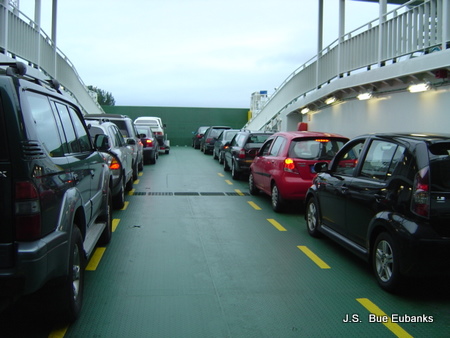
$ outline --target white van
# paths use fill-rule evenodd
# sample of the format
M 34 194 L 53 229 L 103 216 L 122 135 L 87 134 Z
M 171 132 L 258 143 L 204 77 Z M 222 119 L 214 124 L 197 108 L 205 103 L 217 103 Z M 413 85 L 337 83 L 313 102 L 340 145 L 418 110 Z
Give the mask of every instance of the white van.
M 160 152 L 164 152 L 168 155 L 170 145 L 168 140 L 166 138 L 164 131 L 165 126 L 162 122 L 161 118 L 159 117 L 143 116 L 145 117 L 139 117 L 135 119 L 134 123 L 136 126 L 141 125 L 146 125 L 150 127 L 156 138 L 160 146 Z

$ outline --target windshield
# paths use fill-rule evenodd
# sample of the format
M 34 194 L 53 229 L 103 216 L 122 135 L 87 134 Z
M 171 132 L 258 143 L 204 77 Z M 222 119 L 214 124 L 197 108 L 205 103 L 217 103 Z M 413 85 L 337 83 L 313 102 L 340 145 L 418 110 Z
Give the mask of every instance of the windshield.
M 293 140 L 290 146 L 289 153 L 288 157 L 297 158 L 308 160 L 331 160 L 339 149 L 345 144 L 345 140 L 335 139 L 331 139 L 297 139 Z
M 432 191 L 450 192 L 450 143 L 438 143 L 432 145 L 429 147 L 430 157 L 430 172 Z

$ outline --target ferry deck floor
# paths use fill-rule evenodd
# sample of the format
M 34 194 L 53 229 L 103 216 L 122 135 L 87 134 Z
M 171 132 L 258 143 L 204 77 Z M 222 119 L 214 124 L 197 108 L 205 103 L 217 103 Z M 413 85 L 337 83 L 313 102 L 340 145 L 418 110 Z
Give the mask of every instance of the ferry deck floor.
M 236 181 L 211 157 L 189 147 L 173 147 L 169 155 L 161 155 L 156 165 L 147 165 L 128 196 L 125 208 L 113 212 L 115 230 L 111 243 L 105 248 L 98 248 L 98 261 L 91 260 L 86 272 L 83 310 L 79 319 L 69 327 L 51 328 L 32 321 L 29 317 L 21 317 L 19 308 L 8 322 L 3 321 L 0 336 L 25 337 L 302 337 L 450 337 L 450 294 L 448 281 L 421 282 L 410 287 L 401 295 L 388 294 L 378 287 L 367 264 L 327 239 L 314 239 L 307 234 L 301 203 L 291 204 L 285 213 L 273 213 L 268 196 L 249 196 L 246 180 Z M 429 322 L 411 322 L 416 320 L 425 318 Z

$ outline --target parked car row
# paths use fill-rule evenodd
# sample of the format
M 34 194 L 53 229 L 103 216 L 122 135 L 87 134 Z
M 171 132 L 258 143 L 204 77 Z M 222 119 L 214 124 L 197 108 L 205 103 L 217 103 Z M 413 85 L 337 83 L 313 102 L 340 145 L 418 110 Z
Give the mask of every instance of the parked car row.
M 224 142 L 226 130 L 217 139 L 212 158 L 222 161 L 226 171 L 230 170 L 234 180 L 248 175 L 249 192 L 254 195 L 262 192 L 270 196 L 273 210 L 279 212 L 288 200 L 297 200 L 303 202 L 308 233 L 314 237 L 327 236 L 369 263 L 380 287 L 389 292 L 400 292 L 412 277 L 425 278 L 442 275 L 450 276 L 450 168 L 450 135 L 410 134 L 374 134 L 357 137 L 351 140 L 339 134 L 308 132 L 289 132 L 267 133 L 233 130 L 234 136 L 230 141 Z M 223 149 L 223 159 L 219 153 Z

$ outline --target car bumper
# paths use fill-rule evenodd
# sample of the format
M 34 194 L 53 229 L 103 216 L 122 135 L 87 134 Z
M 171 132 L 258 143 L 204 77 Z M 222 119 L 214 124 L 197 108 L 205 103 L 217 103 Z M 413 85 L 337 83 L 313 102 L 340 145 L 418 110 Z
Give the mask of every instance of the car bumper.
M 32 242 L 23 242 L 17 243 L 16 256 L 14 267 L 7 269 L 0 269 L 0 296 L 16 296 L 25 294 L 29 294 L 38 290 L 49 280 L 67 275 L 69 252 L 68 237 L 66 233 L 56 231 L 42 239 Z M 67 257 L 67 259 L 62 259 L 62 257 Z
M 283 199 L 297 199 L 304 200 L 307 192 L 310 187 L 311 187 L 312 181 L 306 181 L 297 176 L 288 176 L 286 175 L 281 177 L 279 181 L 276 182 L 280 193 Z

